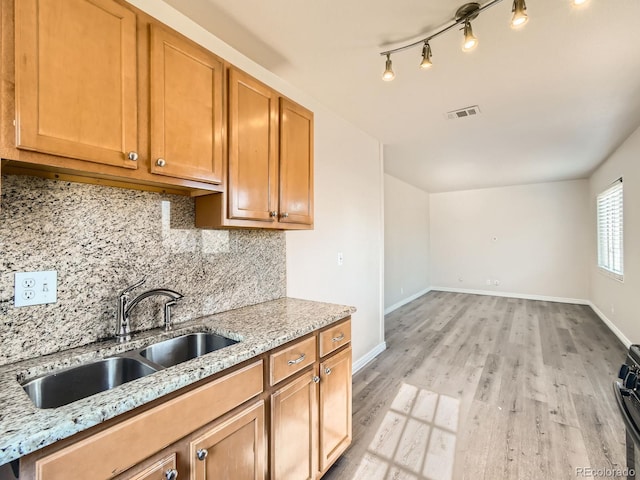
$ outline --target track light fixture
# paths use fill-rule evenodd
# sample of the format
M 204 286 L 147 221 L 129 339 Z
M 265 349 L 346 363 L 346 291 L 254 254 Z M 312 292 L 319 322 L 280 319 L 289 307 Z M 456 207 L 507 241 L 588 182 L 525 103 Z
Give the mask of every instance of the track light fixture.
M 388 53 L 385 65 L 385 69 L 383 73 L 382 78 L 384 81 L 390 81 L 394 79 L 395 78 L 395 74 L 392 68 L 392 62 L 390 58 L 390 53 Z
M 431 58 L 432 54 L 430 44 L 427 42 L 425 42 L 422 51 L 422 60 L 420 64 L 420 68 L 423 69 L 427 69 L 431 67 L 432 67 L 432 63 Z
M 587 0 L 572 0 L 572 5 L 575 6 L 579 7 L 582 6 L 587 3 Z
M 471 51 L 476 48 L 478 44 L 478 40 L 473 34 L 471 24 L 467 18 L 464 27 L 464 35 L 463 48 L 462 46 L 463 51 L 467 52 Z
M 512 9 L 513 15 L 511 22 L 512 28 L 518 28 L 522 26 L 528 22 L 528 17 L 526 11 L 526 5 L 524 0 L 514 0 Z
M 395 79 L 395 74 L 392 68 L 391 55 L 398 52 L 422 45 L 422 59 L 420 65 L 420 69 L 429 69 L 432 65 L 431 57 L 432 55 L 430 41 L 455 27 L 459 25 L 463 25 L 464 40 L 463 43 L 463 51 L 467 52 L 472 50 L 478 45 L 478 39 L 474 36 L 471 23 L 483 11 L 502 1 L 503 0 L 490 0 L 483 5 L 475 2 L 464 4 L 457 10 L 455 16 L 452 20 L 436 29 L 433 33 L 426 37 L 415 42 L 382 52 L 381 55 L 386 56 L 385 69 L 383 76 L 383 80 L 388 81 Z M 515 28 L 521 27 L 528 21 L 525 0 L 513 0 L 511 26 Z M 587 0 L 572 0 L 576 4 L 583 3 Z

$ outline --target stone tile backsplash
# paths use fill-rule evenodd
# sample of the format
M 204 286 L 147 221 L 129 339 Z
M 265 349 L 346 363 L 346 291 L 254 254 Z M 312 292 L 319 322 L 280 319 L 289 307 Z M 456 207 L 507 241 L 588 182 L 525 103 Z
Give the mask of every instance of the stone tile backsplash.
M 280 298 L 286 296 L 285 234 L 278 231 L 242 230 L 202 230 L 194 228 L 194 203 L 193 198 L 19 176 L 3 176 L 2 181 L 2 199 L 0 213 L 0 365 L 113 337 L 115 326 L 116 301 L 119 292 L 145 275 L 148 281 L 135 292 L 162 287 L 174 289 L 186 295 L 171 312 L 176 323 L 204 315 Z M 13 306 L 14 272 L 58 270 L 58 301 L 54 304 L 17 308 Z M 163 298 L 143 300 L 131 313 L 132 330 L 143 330 L 163 325 Z

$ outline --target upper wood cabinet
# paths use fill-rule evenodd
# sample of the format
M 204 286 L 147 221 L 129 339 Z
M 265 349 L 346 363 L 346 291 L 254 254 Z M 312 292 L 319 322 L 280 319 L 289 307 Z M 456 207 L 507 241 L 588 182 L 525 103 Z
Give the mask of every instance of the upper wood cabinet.
M 222 191 L 225 117 L 223 61 L 218 57 L 122 0 L 0 0 L 0 52 L 2 60 L 0 90 L 3 106 L 0 112 L 0 156 L 5 162 L 3 172 L 37 175 L 68 180 L 191 195 Z
M 229 73 L 228 175 L 228 218 L 262 221 L 271 223 L 277 220 L 278 206 L 278 161 L 277 157 L 278 125 L 278 97 L 275 92 L 243 72 L 230 68 Z
M 230 66 L 228 74 L 228 161 L 226 165 L 227 195 L 206 195 L 196 199 L 196 227 L 240 227 L 282 229 L 313 229 L 313 136 L 314 128 L 312 112 L 289 100 L 245 73 Z
M 222 179 L 223 77 L 223 63 L 218 57 L 181 36 L 152 24 L 150 47 L 150 112 L 151 171 L 156 174 L 215 183 L 220 183 Z
M 129 159 L 129 152 L 138 152 L 137 114 L 136 35 L 136 16 L 134 12 L 110 0 L 20 0 L 15 3 L 16 60 L 15 65 L 17 147 L 110 165 L 135 169 L 138 163 Z
M 200 227 L 238 227 L 284 229 L 313 229 L 313 176 L 314 126 L 313 113 L 224 61 L 207 50 L 122 0 L 0 0 L 0 97 L 4 102 L 0 114 L 0 157 L 5 161 L 2 172 L 38 175 L 53 178 L 199 196 L 196 206 L 196 225 Z
M 313 114 L 308 110 L 284 98 L 280 98 L 280 151 L 279 174 L 280 179 L 279 202 L 279 221 L 287 224 L 291 223 L 309 225 L 313 224 L 313 186 L 314 182 L 313 169 Z

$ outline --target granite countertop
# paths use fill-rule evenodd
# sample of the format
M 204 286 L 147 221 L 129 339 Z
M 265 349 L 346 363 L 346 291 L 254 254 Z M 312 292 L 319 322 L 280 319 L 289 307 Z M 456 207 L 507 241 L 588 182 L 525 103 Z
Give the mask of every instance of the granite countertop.
M 112 341 L 105 341 L 41 357 L 6 365 L 0 367 L 0 465 L 30 453 L 179 389 L 332 323 L 355 312 L 354 307 L 287 298 L 277 300 L 203 317 L 176 325 L 174 331 L 167 333 L 158 329 L 134 335 L 133 340 L 123 345 Z M 51 409 L 39 409 L 35 407 L 18 382 L 55 370 L 118 354 L 187 333 L 205 330 L 226 336 L 241 342 L 222 349 L 67 405 Z

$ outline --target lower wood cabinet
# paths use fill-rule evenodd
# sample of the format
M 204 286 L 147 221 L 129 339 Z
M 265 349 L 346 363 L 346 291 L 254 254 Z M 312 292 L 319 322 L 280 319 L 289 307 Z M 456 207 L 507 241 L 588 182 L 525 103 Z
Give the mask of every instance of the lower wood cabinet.
M 352 358 L 350 320 L 348 319 L 321 332 L 318 337 L 320 343 L 327 335 L 334 347 L 323 349 L 329 352 L 309 369 L 291 380 L 284 380 L 276 386 L 271 396 L 271 438 L 270 446 L 271 480 L 318 480 L 352 443 Z M 283 353 L 304 351 L 309 357 L 308 338 L 291 344 L 272 354 L 270 364 L 274 364 L 274 358 L 281 358 Z M 287 361 L 293 363 L 296 359 Z
M 319 467 L 322 474 L 334 463 L 350 444 L 352 439 L 352 349 L 350 347 L 330 357 L 320 364 L 319 418 Z
M 271 397 L 272 426 L 271 433 L 271 479 L 289 479 L 294 480 L 315 479 L 318 468 L 317 446 L 318 442 L 318 420 L 317 395 L 318 377 L 312 372 L 308 372 L 297 379 L 276 390 Z
M 260 401 L 252 406 L 248 407 L 228 420 L 215 424 L 208 430 L 190 442 L 189 455 L 191 466 L 191 480 L 223 479 L 254 480 L 261 480 L 265 479 L 266 465 L 264 402 Z
M 126 480 L 205 480 L 218 479 L 243 480 L 318 480 L 350 445 L 352 437 L 352 359 L 350 319 L 348 318 L 267 353 L 223 375 L 137 413 L 133 412 L 33 453 L 20 461 L 20 480 L 83 480 L 87 479 Z

